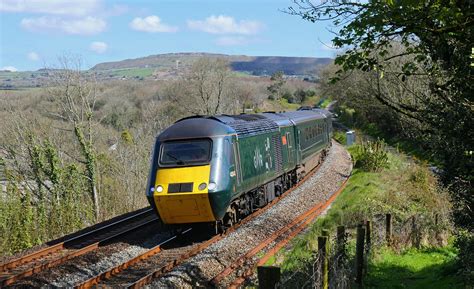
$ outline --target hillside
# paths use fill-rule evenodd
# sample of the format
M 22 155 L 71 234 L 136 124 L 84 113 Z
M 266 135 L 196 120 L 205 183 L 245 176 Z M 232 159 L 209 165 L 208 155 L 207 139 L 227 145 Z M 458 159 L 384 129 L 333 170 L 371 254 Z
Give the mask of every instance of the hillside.
M 329 58 L 296 57 L 260 56 L 228 55 L 222 54 L 200 53 L 172 53 L 168 54 L 150 55 L 150 56 L 133 59 L 128 59 L 120 61 L 101 63 L 94 66 L 92 70 L 98 71 L 124 69 L 138 69 L 151 68 L 159 70 L 166 70 L 189 67 L 196 59 L 203 57 L 220 58 L 224 58 L 228 60 L 235 71 L 244 72 L 256 75 L 269 75 L 277 71 L 282 70 L 288 75 L 314 75 L 322 67 L 328 64 L 332 60 Z
M 193 62 L 202 57 L 219 58 L 224 58 L 229 61 L 232 68 L 235 72 L 243 73 L 258 76 L 267 76 L 272 74 L 277 71 L 282 71 L 287 75 L 306 80 L 314 80 L 321 69 L 333 60 L 329 58 L 295 57 L 261 56 L 229 55 L 222 54 L 201 53 L 169 53 L 149 56 L 112 62 L 99 63 L 85 73 L 94 72 L 99 81 L 107 81 L 121 79 L 133 79 L 137 80 L 150 79 L 173 79 L 187 71 L 191 66 Z M 50 77 L 54 69 L 40 69 L 36 71 L 19 71 L 15 72 L 5 71 L 0 71 L 0 90 L 9 90 L 23 88 L 39 87 L 48 86 L 51 80 Z

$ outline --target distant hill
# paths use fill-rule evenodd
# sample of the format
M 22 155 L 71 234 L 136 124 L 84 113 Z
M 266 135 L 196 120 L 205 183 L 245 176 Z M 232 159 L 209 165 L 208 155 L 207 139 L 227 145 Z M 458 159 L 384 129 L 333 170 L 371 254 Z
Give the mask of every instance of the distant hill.
M 331 62 L 332 58 L 290 57 L 266 56 L 255 56 L 233 55 L 202 53 L 171 53 L 165 54 L 154 55 L 133 59 L 128 59 L 120 61 L 101 63 L 94 66 L 91 70 L 100 71 L 109 70 L 126 69 L 149 68 L 160 70 L 165 70 L 189 67 L 193 62 L 202 57 L 220 58 L 224 58 L 228 60 L 235 71 L 245 72 L 256 75 L 269 75 L 277 71 L 283 71 L 288 75 L 314 75 L 323 67 Z

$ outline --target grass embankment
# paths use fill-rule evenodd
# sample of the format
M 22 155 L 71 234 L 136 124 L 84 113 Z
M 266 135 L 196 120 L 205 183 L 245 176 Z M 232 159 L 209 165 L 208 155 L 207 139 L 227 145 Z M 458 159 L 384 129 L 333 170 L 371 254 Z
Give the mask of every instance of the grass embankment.
M 380 288 L 395 289 L 407 288 L 414 289 L 429 289 L 460 288 L 464 287 L 461 281 L 455 274 L 455 270 L 454 263 L 458 252 L 451 246 L 442 248 L 410 249 L 398 254 L 386 248 L 384 248 L 378 251 L 369 267 L 368 274 L 365 281 L 365 288 L 372 289 Z
M 423 224 L 426 237 L 421 249 L 412 249 L 400 243 L 395 250 L 383 246 L 374 249 L 366 280 L 368 288 L 426 288 L 427 284 L 438 284 L 442 286 L 448 284 L 460 284 L 459 280 L 450 273 L 451 264 L 456 256 L 456 251 L 449 245 L 444 248 L 436 248 L 434 240 L 429 237 L 435 235 L 435 230 L 441 230 L 448 226 L 449 200 L 446 193 L 438 187 L 434 177 L 424 165 L 416 163 L 402 154 L 386 152 L 385 167 L 374 171 L 368 171 L 356 163 L 354 171 L 346 187 L 327 212 L 325 216 L 319 218 L 311 227 L 307 233 L 294 241 L 290 250 L 285 252 L 280 252 L 275 259 L 285 272 L 293 272 L 309 265 L 317 249 L 317 236 L 321 235 L 321 230 L 326 229 L 333 234 L 338 225 L 345 225 L 351 227 L 366 219 L 373 219 L 373 216 L 392 212 L 396 223 L 416 214 L 427 220 Z M 439 213 L 446 222 L 442 224 L 438 224 L 438 228 L 432 227 L 428 220 L 434 212 Z M 357 162 L 362 150 L 360 146 L 353 146 L 348 149 Z M 349 256 L 353 256 L 355 249 L 355 240 L 350 239 L 348 243 L 348 250 Z

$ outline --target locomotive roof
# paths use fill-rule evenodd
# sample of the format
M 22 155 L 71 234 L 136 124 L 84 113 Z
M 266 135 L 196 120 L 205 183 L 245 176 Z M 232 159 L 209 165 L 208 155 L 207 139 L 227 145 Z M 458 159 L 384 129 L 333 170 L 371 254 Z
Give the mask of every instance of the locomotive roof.
M 194 116 L 196 117 L 190 117 L 179 120 L 159 134 L 158 139 L 162 141 L 165 140 L 179 139 L 194 138 L 200 138 L 211 137 L 221 135 L 235 134 L 234 130 L 228 126 L 224 124 L 208 118 L 204 117 Z
M 264 113 L 265 116 L 274 120 L 282 124 L 288 122 L 294 123 L 296 124 L 305 122 L 310 120 L 319 119 L 325 119 L 327 116 L 321 112 L 323 110 L 302 110 L 300 111 L 294 111 L 275 113 Z
M 310 110 L 283 112 L 278 113 L 270 112 L 255 114 L 227 115 L 207 116 L 193 116 L 181 119 L 161 133 L 158 137 L 161 140 L 211 137 L 219 135 L 237 134 L 240 137 L 244 137 L 269 132 L 279 131 L 279 127 L 289 126 L 293 124 L 297 124 L 316 119 L 323 119 L 327 117 L 328 112 L 324 110 L 316 109 Z
M 233 128 L 239 136 L 247 136 L 259 134 L 269 132 L 277 131 L 279 128 L 278 124 L 274 121 L 265 117 L 265 116 L 258 114 L 243 114 L 239 115 L 226 115 L 214 116 L 210 118 L 215 119 Z

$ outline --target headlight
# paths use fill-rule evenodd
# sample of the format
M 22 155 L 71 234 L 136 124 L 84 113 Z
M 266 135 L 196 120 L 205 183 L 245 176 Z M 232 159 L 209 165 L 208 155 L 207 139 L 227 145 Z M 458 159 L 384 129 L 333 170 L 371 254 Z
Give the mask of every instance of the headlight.
M 199 190 L 203 190 L 206 189 L 207 186 L 206 183 L 201 183 L 198 187 Z
M 210 182 L 208 186 L 209 190 L 214 190 L 216 187 L 216 183 Z
M 156 188 L 156 190 L 159 194 L 160 193 L 163 191 L 163 187 L 160 185 L 159 184 Z

